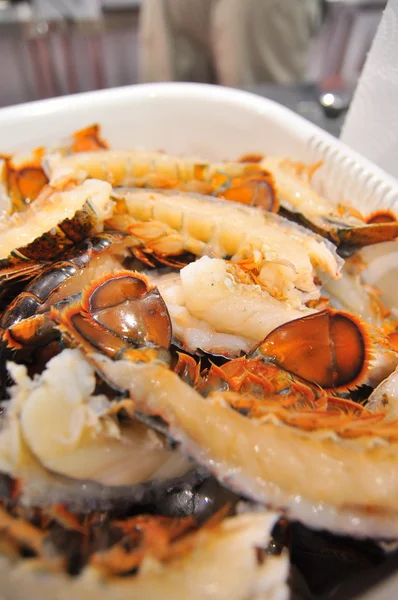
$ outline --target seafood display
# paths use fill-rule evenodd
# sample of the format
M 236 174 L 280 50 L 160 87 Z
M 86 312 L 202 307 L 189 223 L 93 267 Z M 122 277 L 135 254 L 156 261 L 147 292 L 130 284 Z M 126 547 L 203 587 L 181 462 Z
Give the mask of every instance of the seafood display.
M 173 157 L 163 152 L 111 150 L 96 124 L 49 148 L 39 148 L 25 155 L 3 156 L 0 163 L 0 358 L 1 380 L 0 429 L 0 581 L 5 600 L 110 598 L 281 600 L 289 598 L 297 565 L 297 528 L 340 549 L 350 542 L 360 549 L 371 543 L 376 560 L 394 553 L 398 536 L 398 326 L 393 285 L 386 294 L 376 284 L 395 271 L 387 257 L 396 255 L 397 220 L 391 207 L 366 205 L 366 210 L 342 197 L 338 204 L 321 195 L 314 180 L 321 164 L 305 165 L 286 158 L 256 155 L 216 163 L 200 158 Z M 380 278 L 375 263 L 384 265 Z

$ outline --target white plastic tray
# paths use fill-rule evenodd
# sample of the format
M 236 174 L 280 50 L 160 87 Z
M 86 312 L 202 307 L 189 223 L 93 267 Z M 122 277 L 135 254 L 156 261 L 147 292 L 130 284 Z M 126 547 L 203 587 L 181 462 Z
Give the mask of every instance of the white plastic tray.
M 144 148 L 149 149 L 163 149 L 171 153 L 191 154 L 216 159 L 233 159 L 244 153 L 257 152 L 278 154 L 305 161 L 326 160 L 318 182 L 332 199 L 345 197 L 354 202 L 364 203 L 371 197 L 390 204 L 398 201 L 398 181 L 313 124 L 277 103 L 246 92 L 204 84 L 162 83 L 131 86 L 87 93 L 41 101 L 0 109 L 0 153 L 18 150 L 28 150 L 40 144 L 52 144 L 79 128 L 95 122 L 102 124 L 105 137 L 115 147 L 122 149 Z

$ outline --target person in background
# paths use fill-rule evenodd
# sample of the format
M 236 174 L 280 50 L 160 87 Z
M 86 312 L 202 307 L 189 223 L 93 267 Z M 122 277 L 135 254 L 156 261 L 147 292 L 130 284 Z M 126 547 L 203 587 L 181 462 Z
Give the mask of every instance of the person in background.
M 140 56 L 139 60 L 140 80 L 144 82 L 165 81 L 185 81 L 208 82 L 234 87 L 248 87 L 257 83 L 272 82 L 289 84 L 302 80 L 305 76 L 311 43 L 321 24 L 323 9 L 323 0 L 143 0 L 140 21 Z

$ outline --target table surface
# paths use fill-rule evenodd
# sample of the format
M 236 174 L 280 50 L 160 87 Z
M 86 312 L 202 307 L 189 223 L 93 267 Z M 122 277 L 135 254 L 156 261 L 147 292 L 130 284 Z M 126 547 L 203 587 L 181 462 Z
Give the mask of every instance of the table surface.
M 336 118 L 327 118 L 324 113 L 318 101 L 321 92 L 317 84 L 307 83 L 302 84 L 287 85 L 273 84 L 258 84 L 246 89 L 248 91 L 273 100 L 283 105 L 312 122 L 336 137 L 339 137 L 344 120 L 344 114 Z

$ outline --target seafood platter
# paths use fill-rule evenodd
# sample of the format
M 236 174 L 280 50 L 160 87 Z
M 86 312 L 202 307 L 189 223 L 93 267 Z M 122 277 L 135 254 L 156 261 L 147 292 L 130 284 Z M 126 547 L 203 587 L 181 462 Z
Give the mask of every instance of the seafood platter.
M 275 103 L 238 91 L 195 84 L 158 84 L 107 90 L 0 110 L 0 595 L 2 600 L 181 599 L 273 600 L 314 598 L 397 597 L 398 481 L 398 305 L 395 292 L 398 280 L 398 182 L 324 132 Z

